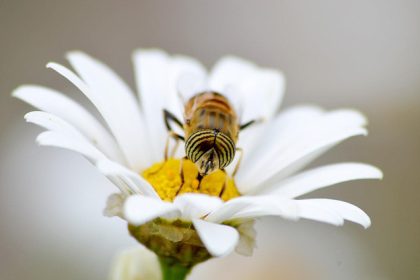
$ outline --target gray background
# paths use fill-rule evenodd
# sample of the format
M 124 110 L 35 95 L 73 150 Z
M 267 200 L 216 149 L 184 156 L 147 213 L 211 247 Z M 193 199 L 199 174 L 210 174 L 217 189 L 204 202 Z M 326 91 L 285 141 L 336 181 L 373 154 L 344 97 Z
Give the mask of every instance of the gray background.
M 127 235 L 124 223 L 102 217 L 101 213 L 106 196 L 113 191 L 113 187 L 79 156 L 69 152 L 36 146 L 34 139 L 39 129 L 25 124 L 22 118 L 30 107 L 10 97 L 11 90 L 23 83 L 42 84 L 62 90 L 75 99 L 82 100 L 79 93 L 61 78 L 44 67 L 49 60 L 65 63 L 64 55 L 68 50 L 80 49 L 106 62 L 133 86 L 133 79 L 130 58 L 132 50 L 138 47 L 159 47 L 171 52 L 187 54 L 199 58 L 209 67 L 221 55 L 234 54 L 251 59 L 259 64 L 282 69 L 287 77 L 286 106 L 302 103 L 315 103 L 330 109 L 338 107 L 356 107 L 366 114 L 370 123 L 370 137 L 353 139 L 335 149 L 314 164 L 341 161 L 364 161 L 378 166 L 385 172 L 385 180 L 378 182 L 360 181 L 313 193 L 310 197 L 334 197 L 354 203 L 368 212 L 373 220 L 373 226 L 365 231 L 351 223 L 339 228 L 308 222 L 294 223 L 268 219 L 260 223 L 259 247 L 253 259 L 235 256 L 213 261 L 196 269 L 190 279 L 230 279 L 238 277 L 245 279 L 327 279 L 420 279 L 420 273 L 420 159 L 420 1 L 206 1 L 135 1 L 99 0 L 47 1 L 0 0 L 0 279 L 105 279 L 113 256 L 118 251 L 135 244 Z

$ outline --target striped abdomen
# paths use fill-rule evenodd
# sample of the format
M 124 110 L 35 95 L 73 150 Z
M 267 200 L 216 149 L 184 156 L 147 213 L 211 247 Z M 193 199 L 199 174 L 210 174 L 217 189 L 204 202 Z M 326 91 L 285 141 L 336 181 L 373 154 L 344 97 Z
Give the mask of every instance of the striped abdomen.
M 208 174 L 218 169 L 223 169 L 231 163 L 235 155 L 235 145 L 233 141 L 223 133 L 216 130 L 204 129 L 206 130 L 200 130 L 192 134 L 187 140 L 185 144 L 185 149 L 187 157 L 196 164 L 199 170 L 200 174 Z

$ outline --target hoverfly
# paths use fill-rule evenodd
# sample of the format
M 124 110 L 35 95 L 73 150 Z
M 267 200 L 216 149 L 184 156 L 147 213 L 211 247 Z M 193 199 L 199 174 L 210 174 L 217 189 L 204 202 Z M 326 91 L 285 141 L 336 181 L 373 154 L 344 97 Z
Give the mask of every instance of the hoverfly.
M 242 151 L 236 147 L 239 132 L 257 121 L 252 120 L 244 124 L 240 125 L 236 112 L 226 97 L 219 93 L 212 91 L 207 91 L 195 95 L 186 102 L 184 108 L 184 123 L 177 119 L 173 114 L 164 109 L 164 120 L 170 136 L 174 138 L 185 142 L 185 151 L 186 157 L 194 163 L 197 167 L 201 177 L 211 173 L 217 170 L 223 170 L 233 161 L 236 151 L 241 151 L 242 158 Z M 171 120 L 184 130 L 184 136 L 175 133 L 171 126 Z M 165 160 L 167 157 L 168 141 L 165 150 Z M 239 161 L 232 175 L 236 173 L 240 160 Z

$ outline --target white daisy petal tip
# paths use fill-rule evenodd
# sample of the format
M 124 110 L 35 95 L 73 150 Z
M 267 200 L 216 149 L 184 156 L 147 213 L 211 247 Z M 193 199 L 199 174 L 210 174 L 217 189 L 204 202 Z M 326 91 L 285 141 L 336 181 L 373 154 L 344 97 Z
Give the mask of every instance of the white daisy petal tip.
M 52 144 L 50 143 L 54 142 L 51 140 L 55 134 L 53 132 L 49 131 L 45 131 L 41 133 L 36 137 L 36 143 L 41 146 L 47 146 Z
M 238 67 L 258 67 L 255 63 L 250 60 L 244 58 L 236 55 L 230 54 L 228 54 L 223 56 L 216 62 L 215 66 L 219 65 L 220 64 L 225 64 L 234 65 Z
M 52 61 L 51 61 L 47 63 L 45 67 L 48 69 L 50 69 L 54 70 L 65 78 L 68 78 L 69 74 L 66 73 L 71 72 L 68 68 L 59 63 Z
M 356 109 L 350 109 L 352 110 L 358 114 L 359 114 L 360 118 L 363 123 L 364 127 L 365 126 L 369 124 L 367 116 L 362 112 Z
M 35 111 L 30 111 L 32 112 L 29 112 L 24 115 L 24 119 L 26 122 L 30 122 L 31 117 Z
M 338 121 L 339 121 L 343 124 L 347 124 L 352 126 L 357 125 L 355 126 L 359 126 L 363 127 L 368 125 L 368 121 L 367 117 L 363 113 L 356 109 L 350 108 L 343 108 L 345 109 L 340 109 L 334 110 L 329 113 L 332 116 Z
M 368 229 L 371 225 L 371 220 L 369 216 L 367 215 L 366 214 L 367 218 L 366 217 L 365 222 L 362 224 L 361 225 L 364 229 Z
M 379 168 L 374 166 L 371 167 L 374 168 L 376 172 L 377 177 L 375 178 L 379 180 L 383 180 L 384 179 L 384 175 L 383 171 Z
M 363 227 L 364 229 L 368 229 L 371 225 L 371 219 L 364 211 L 359 208 L 356 209 L 358 209 L 357 213 L 358 212 L 354 217 L 350 217 L 346 216 L 345 219 L 352 222 L 357 224 Z
M 74 58 L 87 58 L 92 59 L 98 62 L 99 62 L 99 61 L 95 59 L 86 53 L 80 50 L 71 50 L 66 53 L 65 56 L 68 60 L 70 60 Z M 99 63 L 103 64 L 102 63 L 102 62 Z
M 53 69 L 56 65 L 60 65 L 58 63 L 51 61 L 47 63 L 45 67 L 48 69 Z
M 155 55 L 165 57 L 169 56 L 168 55 L 168 53 L 161 49 L 157 48 L 137 48 L 139 49 L 135 49 L 132 53 L 132 56 L 135 57 L 139 55 L 141 56 L 146 55 Z
M 353 110 L 356 112 L 360 115 L 361 121 L 363 124 L 363 126 L 368 126 L 369 122 L 368 121 L 368 117 L 367 119 L 366 115 L 361 112 L 357 110 Z
M 375 166 L 369 164 L 357 163 L 353 163 L 356 165 L 364 166 L 367 172 L 369 172 L 369 177 L 366 178 L 368 179 L 372 179 L 383 180 L 384 176 L 383 171 L 379 168 Z
M 363 210 L 356 206 L 352 204 L 344 202 L 340 202 L 344 204 L 343 208 L 340 213 L 343 217 L 345 219 L 354 223 L 356 223 L 360 225 L 365 229 L 369 228 L 371 225 L 371 219 Z
M 156 218 L 172 213 L 179 213 L 179 209 L 173 204 L 155 198 L 147 197 L 140 195 L 131 195 L 125 202 L 123 208 L 123 214 L 125 219 L 131 224 L 135 226 L 141 225 L 150 221 Z
M 362 127 L 358 128 L 360 129 L 355 129 L 356 133 L 352 136 L 368 136 L 368 130 L 366 128 Z
M 43 146 L 44 138 L 47 136 L 43 135 L 44 132 L 39 134 L 38 135 L 35 140 L 36 144 L 40 146 Z
M 239 234 L 237 230 L 231 226 L 220 224 L 208 222 L 200 219 L 193 219 L 193 224 L 201 240 L 207 249 L 210 254 L 215 257 L 220 257 L 225 256 L 232 252 L 235 248 L 239 241 Z
M 20 99 L 24 101 L 26 94 L 26 89 L 32 85 L 20 85 L 12 91 L 11 95 L 12 97 Z
M 286 83 L 286 78 L 283 72 L 277 69 L 273 68 L 268 68 L 262 67 L 258 65 L 250 60 L 238 56 L 232 55 L 225 55 L 218 60 L 214 66 L 211 72 L 211 76 L 212 75 L 219 70 L 225 70 L 227 69 L 233 72 L 251 71 L 255 74 L 259 74 L 267 78 L 274 78 L 278 81 L 279 85 L 283 91 Z
M 328 223 L 340 226 L 344 224 L 344 219 L 360 225 L 366 229 L 371 225 L 371 220 L 369 216 L 361 209 L 353 204 L 338 200 L 330 199 L 307 199 L 303 200 L 297 200 L 301 211 L 301 217 Z M 336 222 L 333 220 L 336 219 Z
M 26 113 L 24 116 L 24 120 L 27 122 L 31 123 L 38 124 L 45 127 L 45 125 L 39 122 L 40 118 L 42 120 L 48 120 L 52 122 L 56 121 L 57 122 L 62 121 L 58 117 L 48 113 L 44 111 L 33 111 Z M 62 125 L 64 124 L 60 123 L 58 124 Z M 50 129 L 51 131 L 51 128 L 47 128 Z

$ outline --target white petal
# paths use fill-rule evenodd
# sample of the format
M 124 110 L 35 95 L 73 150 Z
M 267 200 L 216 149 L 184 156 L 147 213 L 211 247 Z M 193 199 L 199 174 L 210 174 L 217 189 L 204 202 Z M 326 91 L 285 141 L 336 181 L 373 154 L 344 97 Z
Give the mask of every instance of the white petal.
M 13 92 L 13 96 L 22 100 L 43 111 L 50 113 L 59 117 L 76 127 L 80 132 L 88 138 L 91 143 L 96 143 L 96 146 L 107 155 L 114 160 L 121 161 L 122 157 L 121 152 L 114 139 L 104 127 L 85 109 L 77 103 L 59 92 L 45 87 L 33 85 L 25 85 L 18 88 Z
M 367 134 L 367 130 L 360 125 L 363 125 L 361 114 L 348 110 L 350 114 L 343 114 L 341 110 L 320 116 L 313 124 L 302 125 L 302 129 L 286 142 L 279 140 L 280 144 L 265 145 L 261 151 L 261 155 L 259 159 L 254 162 L 254 167 L 252 171 L 238 178 L 238 184 L 243 186 L 241 191 L 248 192 L 265 183 L 271 184 L 297 171 L 314 158 L 314 155 L 318 156 L 320 151 L 325 152 L 325 148 L 329 148 L 350 137 Z M 349 118 L 343 118 L 343 115 L 349 116 Z M 265 136 L 270 137 L 269 132 Z
M 159 199 L 152 198 L 139 195 L 135 195 L 128 197 L 124 205 L 124 218 L 131 224 L 137 226 L 148 222 L 158 217 L 163 216 L 167 214 L 174 213 L 179 211 L 175 205 L 171 203 L 165 202 Z
M 247 90 L 243 90 L 244 94 L 243 111 L 241 118 L 243 122 L 245 122 L 261 118 L 267 120 L 273 117 L 279 108 L 283 95 L 285 87 L 285 79 L 282 73 L 275 70 L 260 70 L 255 76 L 255 80 L 250 80 L 242 86 Z
M 244 59 L 232 56 L 227 56 L 222 58 L 216 63 L 211 71 L 209 79 L 209 83 L 212 88 L 217 90 L 223 93 L 229 86 L 234 85 L 240 85 L 244 80 L 244 79 L 248 78 L 254 74 L 256 66 L 251 62 Z
M 238 231 L 240 235 L 240 238 L 237 246 L 235 250 L 237 253 L 246 256 L 252 256 L 253 252 L 253 251 L 256 247 L 256 231 L 254 227 L 255 221 L 254 219 L 250 220 L 240 221 L 238 225 L 235 225 L 235 227 Z
M 139 174 L 135 173 L 121 165 L 115 162 L 108 160 L 102 160 L 96 163 L 97 168 L 104 174 L 108 176 L 113 176 L 120 179 L 131 191 L 131 194 L 135 193 L 139 193 L 143 195 L 158 199 L 159 197 L 158 195 L 151 185 L 143 178 Z
M 228 254 L 232 252 L 237 244 L 239 239 L 239 234 L 236 229 L 230 226 L 208 222 L 198 219 L 194 219 L 193 224 L 201 240 L 211 255 L 215 257 L 220 257 Z
M 138 170 L 149 164 L 148 159 L 148 151 L 142 146 L 150 143 L 146 142 L 144 121 L 141 117 L 138 101 L 131 90 L 115 72 L 104 64 L 81 52 L 70 52 L 67 57 L 73 67 L 88 85 L 96 97 L 101 99 L 102 105 L 108 110 L 112 110 L 112 115 L 108 115 L 106 120 L 125 154 L 133 169 Z
M 157 50 L 137 50 L 133 56 L 137 86 L 140 94 L 140 100 L 151 139 L 151 144 L 153 148 L 153 160 L 157 161 L 162 159 L 165 143 L 168 133 L 164 124 L 163 109 L 167 109 L 182 121 L 183 115 L 183 106 L 177 91 L 177 82 L 182 75 L 192 75 L 201 76 L 205 75 L 204 67 L 198 62 L 191 58 L 180 56 L 171 57 L 163 51 Z
M 74 151 L 79 153 L 83 155 L 93 162 L 101 160 L 106 158 L 103 154 L 88 142 L 81 139 L 77 137 L 71 137 L 67 135 L 53 131 L 47 131 L 42 133 L 37 137 L 37 141 L 40 145 L 47 146 L 51 146 L 58 147 Z
M 263 196 L 244 196 L 232 199 L 225 203 L 206 217 L 205 220 L 213 222 L 217 222 L 234 221 L 238 219 L 250 219 L 266 216 L 282 216 L 283 218 L 295 220 L 298 218 L 298 211 L 295 200 L 288 199 L 284 199 L 278 196 L 268 195 Z
M 87 157 L 93 164 L 97 165 L 99 171 L 100 171 L 125 194 L 128 195 L 136 193 L 142 193 L 157 197 L 157 196 L 152 187 L 143 179 L 134 177 L 141 177 L 138 175 L 131 175 L 135 174 L 117 163 L 113 163 L 107 159 L 105 155 L 95 147 L 76 129 L 71 125 L 58 117 L 48 113 L 47 112 L 36 112 L 31 112 L 25 115 L 26 120 L 51 130 L 38 135 L 37 141 L 42 145 L 59 147 L 75 151 Z M 128 172 L 132 177 L 126 175 Z
M 30 122 L 51 130 L 40 134 L 37 138 L 39 145 L 60 147 L 78 152 L 85 156 L 93 162 L 106 159 L 106 156 L 100 151 L 90 142 L 75 128 L 73 126 L 57 116 L 45 112 L 36 111 L 25 114 L 25 119 Z
M 286 219 L 293 220 L 297 220 L 299 217 L 299 210 L 295 201 L 290 199 L 284 199 L 280 197 L 276 196 L 254 196 L 252 202 L 248 206 L 233 214 L 229 219 L 245 219 L 262 217 L 267 216 L 279 216 Z
M 223 204 L 223 201 L 218 197 L 211 196 L 203 194 L 188 193 L 186 194 L 182 194 L 176 197 L 173 203 L 178 206 L 182 213 L 182 217 L 188 220 L 191 220 L 195 218 L 201 218 L 207 215 Z
M 189 96 L 182 95 L 182 92 L 179 92 L 180 88 L 180 84 L 183 80 L 194 79 L 197 83 L 195 91 L 192 92 L 194 95 L 200 92 L 203 88 L 203 84 L 207 78 L 207 71 L 205 67 L 201 63 L 201 62 L 191 57 L 183 55 L 175 55 L 171 57 L 170 64 L 170 73 L 169 82 L 171 86 L 171 92 L 170 96 L 171 100 L 178 101 L 181 99 L 182 102 L 181 107 L 174 108 L 175 102 L 167 105 L 169 109 L 174 110 L 174 114 L 181 117 L 183 116 L 184 103 L 187 101 Z
M 255 203 L 254 197 L 242 196 L 241 197 L 235 198 L 230 200 L 225 203 L 224 203 L 217 209 L 216 209 L 205 218 L 207 221 L 219 223 L 228 220 L 235 214 L 245 208 L 248 207 L 254 203 Z
M 283 96 L 285 85 L 285 80 L 283 74 L 275 70 L 260 68 L 250 62 L 237 57 L 225 57 L 218 61 L 211 72 L 209 82 L 210 88 L 227 95 L 233 104 L 239 104 L 238 110 L 243 122 L 259 118 L 270 119 L 274 114 L 279 106 Z
M 274 146 L 279 147 L 295 139 L 297 133 L 304 128 L 312 123 L 325 112 L 319 107 L 308 105 L 302 105 L 284 110 L 270 122 L 266 122 L 261 125 L 255 125 L 241 132 L 239 136 L 238 147 L 242 147 L 244 150 L 244 156 L 236 178 L 241 182 L 241 176 L 246 176 L 251 170 L 255 168 L 255 163 L 261 160 L 262 157 L 271 152 L 268 148 L 272 148 Z
M 82 80 L 70 70 L 56 63 L 49 63 L 47 67 L 52 68 L 74 84 L 92 103 L 98 110 L 106 122 L 121 148 L 122 152 L 132 168 L 138 170 L 148 165 L 149 161 L 149 156 L 147 148 L 147 139 L 144 135 L 144 124 L 140 114 L 137 102 L 128 87 L 124 86 L 122 81 L 108 68 L 104 65 L 82 53 L 75 52 L 69 55 L 69 59 L 74 67 L 85 80 L 86 83 Z
M 331 209 L 324 207 L 313 201 L 307 201 L 309 200 L 303 201 L 295 201 L 299 206 L 299 217 L 325 223 L 331 224 L 337 226 L 343 225 L 344 221 L 343 217 Z
M 34 111 L 27 113 L 24 117 L 27 122 L 35 124 L 47 129 L 53 131 L 66 135 L 72 136 L 83 139 L 88 141 L 76 128 L 59 117 L 49 113 L 40 111 Z
M 163 111 L 164 105 L 168 96 L 169 89 L 167 84 L 168 82 L 169 71 L 168 58 L 166 53 L 159 51 L 137 51 L 133 56 L 137 86 L 141 105 L 150 137 L 154 141 L 150 141 L 152 154 L 152 160 L 156 161 L 162 158 L 164 148 L 164 144 L 167 137 L 165 130 L 163 115 Z
M 142 246 L 132 249 L 126 250 L 117 256 L 112 266 L 111 276 L 110 279 L 113 280 L 161 280 L 162 278 L 159 262 L 157 256 L 152 252 Z
M 242 149 L 242 159 L 240 163 L 240 168 L 239 168 L 235 178 L 240 178 L 244 172 L 248 168 L 252 168 L 253 164 L 252 165 L 253 159 L 250 158 L 253 156 L 253 152 L 257 150 L 255 146 L 259 141 L 261 136 L 263 135 L 267 125 L 267 123 L 258 123 L 252 125 L 244 130 L 240 132 L 238 140 L 236 147 Z M 232 173 L 236 166 L 240 157 L 241 151 L 237 150 L 234 161 L 226 168 L 228 174 L 232 174 Z
M 316 220 L 321 221 L 328 222 L 329 217 L 327 211 L 337 216 L 341 219 L 345 219 L 361 225 L 365 228 L 369 227 L 371 223 L 369 216 L 363 211 L 359 208 L 349 203 L 337 200 L 327 199 L 309 199 L 305 200 L 298 200 L 299 207 L 303 213 L 309 214 L 315 208 L 324 210 L 324 213 L 320 213 L 316 218 Z M 307 215 L 301 217 L 312 219 L 315 217 L 308 217 Z M 343 222 L 335 224 L 340 226 Z M 310 211 L 307 211 L 309 207 Z
M 232 215 L 225 220 L 230 221 L 234 221 L 242 219 L 253 219 L 268 216 L 276 216 L 291 220 L 297 220 L 300 218 L 310 219 L 335 225 L 342 225 L 344 221 L 345 217 L 341 215 L 341 212 L 337 212 L 336 205 L 330 205 L 324 204 L 319 200 L 312 199 L 308 200 L 299 200 L 285 199 L 281 197 L 273 195 L 268 195 L 264 196 L 254 196 L 247 206 L 231 214 Z
M 248 205 L 239 210 L 234 212 L 232 210 L 230 217 L 226 217 L 225 221 L 240 219 L 250 219 L 267 216 L 277 216 L 291 220 L 296 220 L 300 218 L 304 218 L 332 224 L 337 226 L 342 225 L 345 219 L 358 223 L 367 228 L 370 224 L 370 219 L 361 209 L 351 204 L 341 201 L 329 199 L 309 199 L 301 200 L 285 199 L 276 195 L 254 196 L 252 199 L 248 200 Z
M 117 216 L 122 217 L 123 215 L 123 208 L 125 197 L 125 196 L 120 193 L 114 193 L 109 196 L 106 203 L 106 207 L 103 212 L 104 216 L 111 217 Z
M 355 128 L 340 132 L 334 135 L 329 136 L 319 141 L 310 144 L 305 147 L 301 146 L 302 150 L 295 150 L 279 156 L 284 156 L 284 160 L 279 160 L 273 163 L 275 167 L 267 171 L 266 179 L 270 179 L 265 182 L 270 183 L 278 181 L 300 170 L 315 159 L 334 146 L 347 139 L 356 136 L 366 136 L 368 132 L 365 128 Z M 263 183 L 263 180 L 259 181 Z
M 287 198 L 294 198 L 321 188 L 348 181 L 364 179 L 382 179 L 382 172 L 377 168 L 370 165 L 359 163 L 340 163 L 338 164 L 328 165 L 309 170 L 288 178 L 278 183 L 263 189 L 263 193 L 271 193 Z

